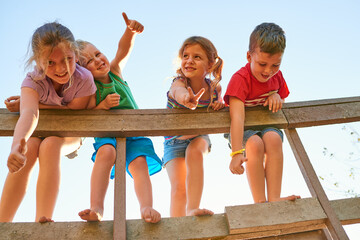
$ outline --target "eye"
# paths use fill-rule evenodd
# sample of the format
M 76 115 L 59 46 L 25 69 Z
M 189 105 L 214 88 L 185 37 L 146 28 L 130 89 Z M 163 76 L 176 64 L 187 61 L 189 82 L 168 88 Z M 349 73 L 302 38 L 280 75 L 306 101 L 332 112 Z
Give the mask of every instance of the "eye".
M 258 64 L 262 67 L 265 67 L 267 65 L 264 63 L 260 63 Z
M 101 52 L 98 53 L 97 52 L 95 56 L 98 57 L 101 55 Z
M 198 55 L 196 55 L 195 57 L 196 59 L 200 59 L 202 58 Z
M 87 65 L 89 65 L 93 60 L 94 59 L 89 59 L 86 64 Z
M 275 64 L 272 66 L 276 68 L 280 67 L 280 64 Z
M 48 66 L 50 67 L 54 65 L 56 63 L 52 61 L 48 61 Z
M 188 56 L 189 55 L 185 54 L 184 53 L 183 58 L 188 58 Z

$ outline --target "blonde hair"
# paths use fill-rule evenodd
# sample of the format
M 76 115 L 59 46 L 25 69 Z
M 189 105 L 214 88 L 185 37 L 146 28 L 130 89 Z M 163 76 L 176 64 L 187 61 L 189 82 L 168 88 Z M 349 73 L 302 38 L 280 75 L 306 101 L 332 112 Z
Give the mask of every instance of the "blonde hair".
M 63 43 L 73 51 L 77 57 L 78 55 L 78 48 L 73 35 L 71 31 L 66 27 L 56 22 L 50 22 L 52 23 L 47 23 L 36 29 L 32 36 L 31 43 L 30 42 L 31 52 L 29 49 L 29 54 L 30 56 L 26 63 L 26 67 L 30 67 L 34 61 L 36 63 L 36 67 L 37 73 L 44 77 L 48 65 L 47 60 L 45 66 L 42 66 L 41 62 L 44 58 L 48 58 L 48 55 L 52 52 L 53 48 L 57 46 L 61 43 Z M 66 64 L 69 72 L 69 64 L 66 58 Z M 70 86 L 73 79 L 70 77 Z
M 197 44 L 204 50 L 209 61 L 209 62 L 212 66 L 208 73 L 210 77 L 211 84 L 210 89 L 211 103 L 213 99 L 213 92 L 221 80 L 222 78 L 222 74 L 221 76 L 223 65 L 223 60 L 219 57 L 216 49 L 212 42 L 206 38 L 199 36 L 193 36 L 188 38 L 183 42 L 183 43 L 178 53 L 178 57 L 182 60 L 183 53 L 186 47 L 190 45 L 194 45 Z M 186 80 L 185 82 L 187 87 L 188 86 L 190 85 L 190 79 L 187 78 L 182 71 L 180 66 L 180 68 L 178 68 L 176 72 L 178 76 Z M 215 79 L 211 79 L 211 76 L 215 77 L 213 78 Z
M 257 26 L 256 26 L 250 36 L 249 47 L 249 53 L 253 53 L 258 46 L 261 52 L 272 54 L 283 53 L 285 49 L 286 45 L 286 40 L 285 33 L 281 27 L 273 23 L 263 23 Z
M 92 43 L 90 43 L 90 42 L 79 39 L 77 40 L 76 41 L 78 47 L 79 53 L 79 65 L 85 67 L 86 67 L 86 62 L 85 62 L 86 60 L 84 56 L 84 53 L 83 52 L 87 45 L 91 44 L 92 45 Z

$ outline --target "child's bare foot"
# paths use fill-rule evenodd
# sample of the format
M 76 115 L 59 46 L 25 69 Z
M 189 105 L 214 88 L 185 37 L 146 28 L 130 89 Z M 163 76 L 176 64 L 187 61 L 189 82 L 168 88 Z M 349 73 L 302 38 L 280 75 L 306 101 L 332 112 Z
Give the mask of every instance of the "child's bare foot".
M 161 214 L 151 207 L 143 207 L 141 210 L 141 215 L 142 219 L 143 219 L 147 222 L 152 223 L 156 223 L 160 221 L 161 219 Z
M 44 216 L 42 216 L 41 218 L 40 216 L 39 223 L 55 222 L 50 218 L 48 218 Z
M 102 217 L 102 214 L 98 212 L 97 212 L 94 210 L 89 209 L 85 209 L 85 210 L 79 212 L 78 215 L 79 215 L 81 219 L 88 221 L 101 221 Z
M 197 208 L 199 209 L 194 209 L 188 210 L 186 215 L 189 216 L 199 216 L 208 215 L 212 215 L 215 213 L 210 210 L 206 209 L 201 209 Z
M 297 195 L 291 195 L 286 197 L 282 197 L 275 199 L 269 200 L 270 202 L 283 201 L 289 200 L 291 201 L 295 201 L 296 199 L 300 199 L 301 197 Z

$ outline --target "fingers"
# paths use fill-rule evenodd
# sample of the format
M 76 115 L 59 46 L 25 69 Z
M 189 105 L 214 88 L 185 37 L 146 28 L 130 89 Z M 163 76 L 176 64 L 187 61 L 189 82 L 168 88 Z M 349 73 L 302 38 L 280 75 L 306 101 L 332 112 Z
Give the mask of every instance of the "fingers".
M 127 26 L 131 23 L 130 22 L 125 12 L 123 12 L 122 15 Z
M 204 88 L 200 89 L 200 91 L 193 97 L 198 101 L 200 99 L 205 92 L 205 88 Z
M 20 96 L 16 95 L 17 96 L 12 96 L 7 98 L 5 101 L 9 102 L 15 100 L 20 99 Z
M 212 109 L 216 111 L 221 109 L 225 107 L 225 104 L 223 102 L 215 101 L 211 104 Z
M 144 26 L 142 24 L 135 20 L 132 20 L 128 19 L 128 18 L 125 12 L 123 12 L 122 15 L 126 24 L 126 25 L 132 32 L 139 33 L 143 32 L 144 28 Z

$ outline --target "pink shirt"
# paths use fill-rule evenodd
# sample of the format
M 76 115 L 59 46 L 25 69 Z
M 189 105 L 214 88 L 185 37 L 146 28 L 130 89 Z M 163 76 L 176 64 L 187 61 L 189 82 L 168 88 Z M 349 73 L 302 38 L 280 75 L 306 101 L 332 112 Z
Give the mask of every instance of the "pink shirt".
M 51 79 L 45 76 L 45 77 L 39 79 L 39 74 L 35 71 L 28 73 L 20 88 L 27 87 L 34 89 L 39 95 L 39 102 L 43 104 L 50 105 L 66 106 L 69 103 L 75 98 L 83 97 L 91 95 L 96 92 L 96 86 L 91 72 L 84 68 L 76 64 L 76 68 L 74 73 L 72 77 L 72 83 L 69 88 L 69 82 L 63 85 L 60 95 L 56 92 L 53 86 Z
M 280 70 L 272 77 L 266 82 L 260 82 L 252 75 L 249 62 L 245 67 L 243 67 L 234 74 L 231 79 L 228 85 L 224 98 L 226 105 L 229 105 L 229 97 L 232 96 L 239 98 L 243 102 L 246 107 L 261 105 L 263 105 L 268 96 L 274 93 L 278 93 L 283 100 L 289 95 L 289 91 L 286 83 Z

